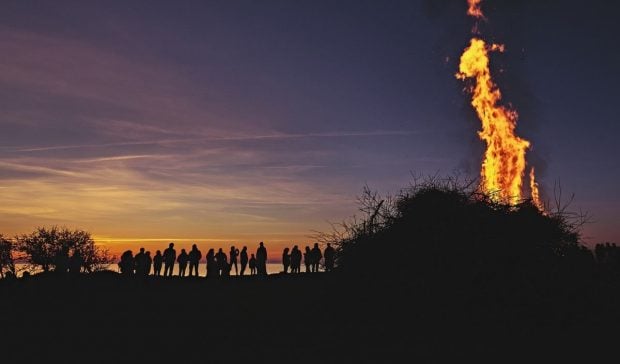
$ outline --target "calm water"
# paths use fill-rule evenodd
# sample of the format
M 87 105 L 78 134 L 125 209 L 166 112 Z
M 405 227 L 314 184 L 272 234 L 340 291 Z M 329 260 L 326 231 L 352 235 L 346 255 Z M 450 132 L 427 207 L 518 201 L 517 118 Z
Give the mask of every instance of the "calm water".
M 274 274 L 282 272 L 283 268 L 282 263 L 267 263 L 267 270 L 268 274 Z M 199 263 L 199 275 L 204 277 L 206 274 L 206 263 Z M 25 264 L 15 264 L 18 271 L 18 276 L 22 276 L 22 272 L 25 267 Z M 117 264 L 113 264 L 109 266 L 109 269 L 116 272 L 120 272 Z M 178 275 L 178 264 L 175 264 L 174 268 L 173 275 Z M 245 274 L 249 276 L 249 268 L 246 268 Z M 235 273 L 234 267 L 232 267 L 231 274 L 232 275 L 236 274 Z M 303 272 L 305 271 L 305 267 L 302 265 L 301 271 Z M 186 272 L 186 276 L 189 272 L 189 266 Z M 162 269 L 162 275 L 163 273 L 163 267 Z M 240 270 L 240 264 L 239 267 Z

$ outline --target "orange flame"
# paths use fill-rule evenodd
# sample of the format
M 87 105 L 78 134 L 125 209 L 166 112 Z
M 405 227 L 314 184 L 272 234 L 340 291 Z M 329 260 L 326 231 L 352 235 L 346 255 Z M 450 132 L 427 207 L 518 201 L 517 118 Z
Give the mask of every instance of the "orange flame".
M 481 169 L 481 185 L 484 191 L 491 193 L 496 201 L 514 205 L 522 199 L 521 191 L 526 163 L 525 154 L 530 144 L 527 140 L 518 137 L 515 133 L 517 115 L 516 111 L 507 108 L 498 104 L 501 99 L 501 92 L 492 80 L 489 68 L 488 51 L 504 51 L 504 46 L 495 44 L 487 45 L 482 39 L 472 38 L 469 46 L 461 56 L 459 70 L 455 77 L 464 80 L 472 77 L 476 82 L 471 103 L 482 123 L 482 130 L 478 133 L 480 138 L 485 141 L 487 147 Z
M 515 134 L 516 123 L 518 116 L 516 111 L 499 105 L 501 98 L 501 92 L 490 76 L 488 51 L 504 52 L 504 46 L 497 44 L 487 45 L 484 40 L 474 37 L 461 56 L 459 70 L 456 77 L 462 80 L 475 79 L 475 86 L 471 88 L 473 94 L 471 103 L 482 123 L 482 130 L 478 132 L 479 137 L 487 144 L 481 169 L 481 188 L 486 192 L 491 194 L 492 198 L 496 201 L 514 205 L 522 200 L 522 191 L 523 179 L 526 166 L 525 154 L 530 145 L 529 141 L 521 138 Z M 538 209 L 544 211 L 540 198 L 538 185 L 535 179 L 535 174 L 533 166 L 529 174 L 531 198 Z M 468 6 L 467 14 L 476 18 L 485 19 L 480 6 L 482 0 L 468 0 Z M 477 24 L 473 28 L 473 33 L 478 34 Z
M 535 174 L 534 167 L 531 167 L 529 176 L 530 184 L 531 196 L 533 204 L 541 211 L 544 211 L 544 207 L 541 201 L 540 197 L 539 188 L 538 184 L 535 179 Z
M 478 18 L 484 18 L 484 16 L 481 9 L 480 8 L 480 4 L 482 0 L 468 0 L 469 7 L 467 13 L 469 15 Z

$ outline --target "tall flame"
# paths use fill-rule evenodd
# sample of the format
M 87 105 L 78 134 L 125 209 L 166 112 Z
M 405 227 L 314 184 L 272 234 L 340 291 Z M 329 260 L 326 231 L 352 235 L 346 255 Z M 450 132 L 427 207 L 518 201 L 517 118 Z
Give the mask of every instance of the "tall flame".
M 513 205 L 523 200 L 522 188 L 526 165 L 526 151 L 530 146 L 530 142 L 516 135 L 515 130 L 518 116 L 516 111 L 500 105 L 501 97 L 501 92 L 492 79 L 489 67 L 489 52 L 495 51 L 504 52 L 504 46 L 499 44 L 486 44 L 484 40 L 473 37 L 461 56 L 459 70 L 455 77 L 462 80 L 475 79 L 475 86 L 471 87 L 472 97 L 471 104 L 474 108 L 482 124 L 482 130 L 478 132 L 479 137 L 486 143 L 486 149 L 481 168 L 481 186 L 484 191 L 490 193 L 495 201 L 506 203 Z M 468 0 L 468 14 L 476 18 L 485 18 L 480 7 L 481 0 Z M 532 167 L 530 174 L 530 188 L 533 200 L 537 207 L 541 208 L 538 188 Z

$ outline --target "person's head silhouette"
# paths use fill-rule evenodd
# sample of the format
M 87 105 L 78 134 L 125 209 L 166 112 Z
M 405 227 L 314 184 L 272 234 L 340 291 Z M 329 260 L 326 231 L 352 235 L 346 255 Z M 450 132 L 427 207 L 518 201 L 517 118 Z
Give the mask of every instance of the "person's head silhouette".
M 157 250 L 156 253 L 156 255 L 161 255 L 161 251 L 159 250 Z
M 262 241 L 259 243 L 260 248 L 261 247 L 263 247 L 263 245 L 264 245 Z
M 140 253 L 144 253 L 145 252 L 145 248 L 143 247 L 140 248 Z
M 169 245 L 169 248 L 173 248 L 174 247 L 174 243 L 171 242 Z
M 192 249 L 195 250 L 197 249 L 197 245 L 195 244 L 193 244 Z

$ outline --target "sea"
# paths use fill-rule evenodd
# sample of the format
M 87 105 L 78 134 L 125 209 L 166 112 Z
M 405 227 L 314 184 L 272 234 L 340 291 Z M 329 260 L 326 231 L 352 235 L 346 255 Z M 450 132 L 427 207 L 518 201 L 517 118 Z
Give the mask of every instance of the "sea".
M 283 272 L 283 265 L 280 263 L 267 263 L 267 274 L 277 274 Z M 17 277 L 21 277 L 27 266 L 26 264 L 16 263 Z M 198 271 L 199 276 L 206 276 L 206 263 L 200 263 Z M 117 264 L 111 264 L 108 269 L 115 272 L 120 272 L 119 268 Z M 175 264 L 173 271 L 174 276 L 178 275 L 179 271 L 178 264 Z M 249 275 L 250 273 L 249 267 L 246 267 L 245 275 Z M 235 275 L 235 270 L 233 265 L 231 272 L 231 275 Z M 190 274 L 189 273 L 189 265 L 186 271 L 186 275 Z M 302 266 L 301 271 L 303 272 L 305 271 L 305 267 Z M 35 274 L 38 272 L 36 270 L 31 272 L 31 274 Z M 240 269 L 240 263 L 239 265 L 239 271 Z M 162 269 L 162 275 L 163 273 L 163 267 Z M 151 269 L 151 275 L 153 272 Z

